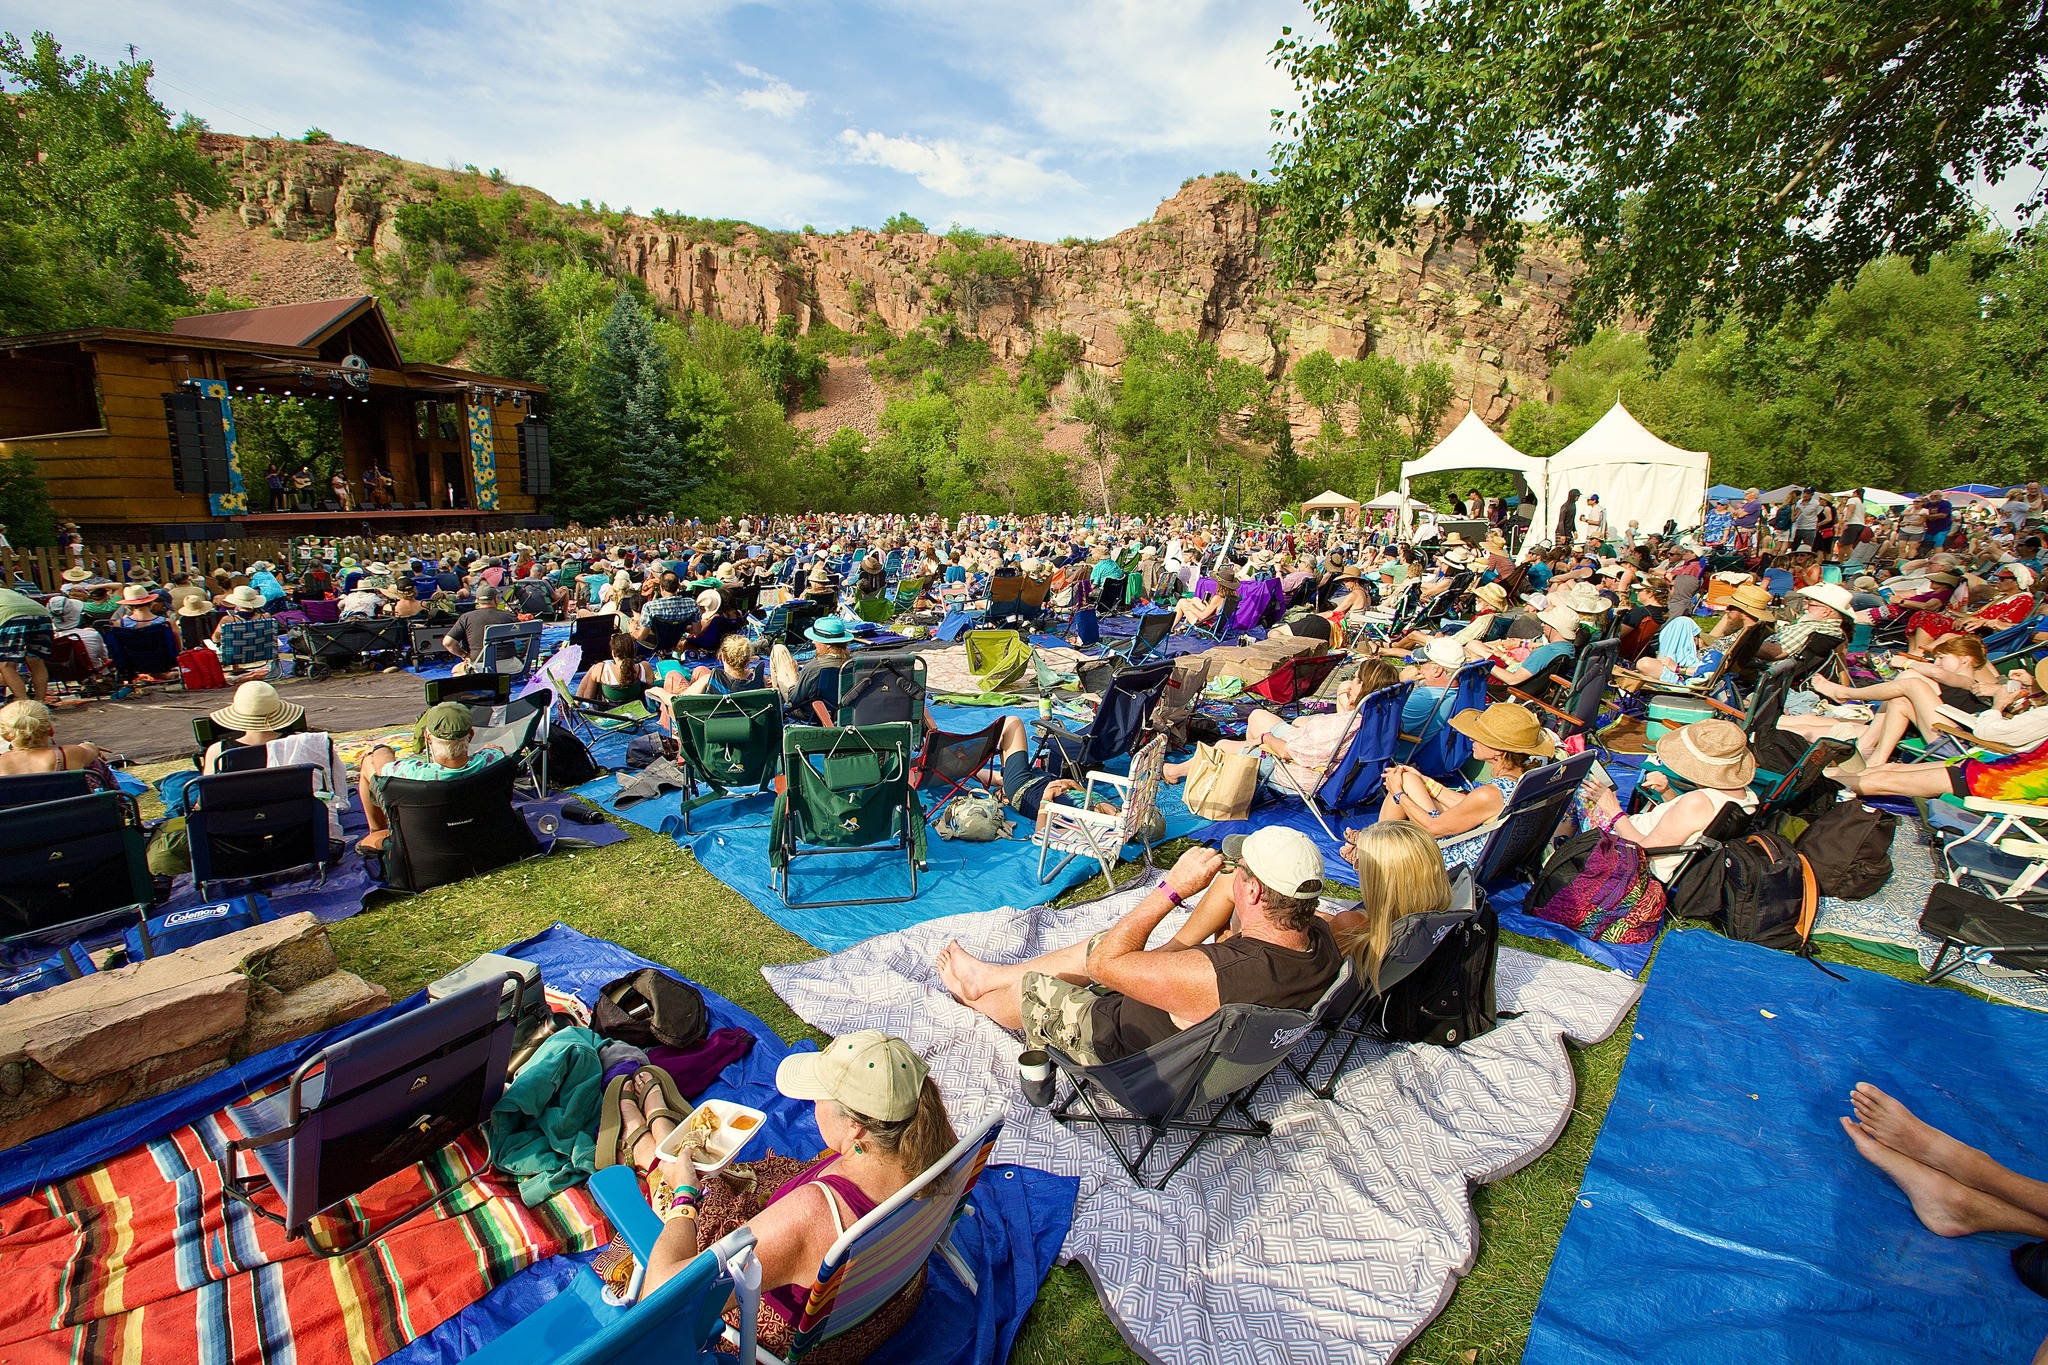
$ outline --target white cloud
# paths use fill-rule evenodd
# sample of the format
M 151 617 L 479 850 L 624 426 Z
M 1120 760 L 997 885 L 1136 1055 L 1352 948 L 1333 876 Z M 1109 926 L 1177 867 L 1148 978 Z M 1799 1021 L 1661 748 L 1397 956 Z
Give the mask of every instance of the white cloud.
M 792 117 L 809 102 L 808 92 L 797 89 L 784 80 L 745 64 L 738 64 L 736 68 L 742 74 L 762 82 L 760 86 L 740 91 L 736 97 L 741 106 L 762 111 L 784 120 Z
M 1055 190 L 1079 191 L 1082 185 L 1064 171 L 1046 169 L 1035 160 L 984 147 L 968 147 L 949 139 L 926 141 L 911 137 L 893 137 L 875 131 L 862 132 L 848 128 L 839 137 L 847 147 L 849 160 L 876 165 L 914 177 L 926 188 L 951 199 L 992 198 L 1031 201 Z

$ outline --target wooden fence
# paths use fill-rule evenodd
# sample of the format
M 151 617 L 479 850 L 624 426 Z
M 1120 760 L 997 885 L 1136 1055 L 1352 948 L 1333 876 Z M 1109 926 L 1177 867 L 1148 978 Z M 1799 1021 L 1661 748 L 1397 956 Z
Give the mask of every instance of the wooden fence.
M 92 545 L 71 553 L 52 548 L 0 548 L 0 570 L 6 582 L 29 581 L 45 591 L 57 591 L 63 571 L 78 564 L 102 578 L 123 582 L 135 568 L 160 584 L 184 571 L 203 576 L 220 567 L 238 575 L 259 559 L 284 567 L 294 562 L 291 539 L 265 538 L 136 545 Z M 571 536 L 561 531 L 509 530 L 477 533 L 435 534 L 427 543 L 400 535 L 319 537 L 329 559 L 352 556 L 363 562 L 411 556 L 431 547 L 456 552 L 474 547 L 484 557 L 510 555 L 520 543 L 540 547 Z M 643 542 L 689 538 L 688 527 L 674 523 L 620 527 L 582 533 L 572 538 L 594 545 L 616 539 Z

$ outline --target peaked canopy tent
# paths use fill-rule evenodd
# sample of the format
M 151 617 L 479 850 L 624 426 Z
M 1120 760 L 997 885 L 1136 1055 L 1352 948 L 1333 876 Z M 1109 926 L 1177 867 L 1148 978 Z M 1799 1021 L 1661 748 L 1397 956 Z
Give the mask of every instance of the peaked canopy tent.
M 1545 460 L 1520 453 L 1491 429 L 1470 409 L 1456 427 L 1425 455 L 1402 465 L 1400 492 L 1409 495 L 1412 480 L 1421 475 L 1475 469 L 1502 470 L 1518 474 L 1537 501 L 1536 516 L 1530 536 L 1532 543 L 1548 532 L 1551 504 L 1548 492 Z M 1403 530 L 1412 525 L 1414 504 L 1403 509 Z
M 1553 505 L 1561 502 L 1571 488 L 1582 489 L 1582 495 L 1598 494 L 1606 512 L 1610 535 L 1619 538 L 1633 519 L 1645 533 L 1657 533 L 1668 519 L 1683 529 L 1701 524 L 1708 486 L 1709 454 L 1681 449 L 1650 433 L 1617 401 L 1601 420 L 1549 460 L 1549 498 Z
M 1347 521 L 1356 522 L 1361 503 L 1333 490 L 1326 491 L 1302 503 L 1300 512 L 1305 519 L 1317 513 L 1328 513 Z
M 1401 510 L 1405 511 L 1424 510 L 1434 510 L 1429 504 L 1396 490 L 1389 490 L 1363 505 L 1365 510 Z

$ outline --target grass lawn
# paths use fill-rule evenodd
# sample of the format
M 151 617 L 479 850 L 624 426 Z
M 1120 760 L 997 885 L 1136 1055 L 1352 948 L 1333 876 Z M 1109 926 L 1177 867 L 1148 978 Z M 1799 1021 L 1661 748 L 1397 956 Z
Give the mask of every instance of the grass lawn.
M 402 997 L 476 955 L 538 932 L 558 920 L 674 968 L 753 1011 L 786 1038 L 826 1041 L 791 1012 L 759 976 L 761 965 L 814 959 L 820 952 L 761 915 L 672 841 L 628 826 L 632 838 L 609 849 L 561 854 L 379 908 L 331 927 L 342 965 Z M 1620 1074 L 1632 1033 L 1633 1013 L 1607 1042 L 1572 1054 L 1579 1099 L 1557 1144 L 1530 1166 L 1474 1195 L 1482 1234 L 1478 1261 L 1442 1314 L 1401 1358 L 1413 1365 L 1482 1365 L 1519 1361 L 1549 1265 Z M 1034 1365 L 1136 1361 L 1104 1314 L 1086 1274 L 1078 1265 L 1054 1270 L 1018 1338 L 1013 1360 Z M 1827 944 L 1822 957 L 1917 980 L 1918 967 Z M 1557 944 L 1506 936 L 1515 946 L 1553 956 L 1583 961 Z M 1070 900 L 1096 893 L 1100 883 L 1082 887 Z M 1158 851 L 1170 861 L 1178 845 Z

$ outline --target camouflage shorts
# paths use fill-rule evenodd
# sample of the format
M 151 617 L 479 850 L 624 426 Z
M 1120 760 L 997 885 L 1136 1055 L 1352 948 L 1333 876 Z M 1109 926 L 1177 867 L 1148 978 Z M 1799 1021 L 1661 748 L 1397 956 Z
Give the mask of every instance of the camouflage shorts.
M 1099 994 L 1094 987 L 1077 985 L 1046 973 L 1027 972 L 1020 982 L 1021 1014 L 1025 1039 L 1031 1048 L 1053 1048 L 1082 1065 L 1097 1065 L 1100 1061 L 1093 1040 L 1092 1007 Z

